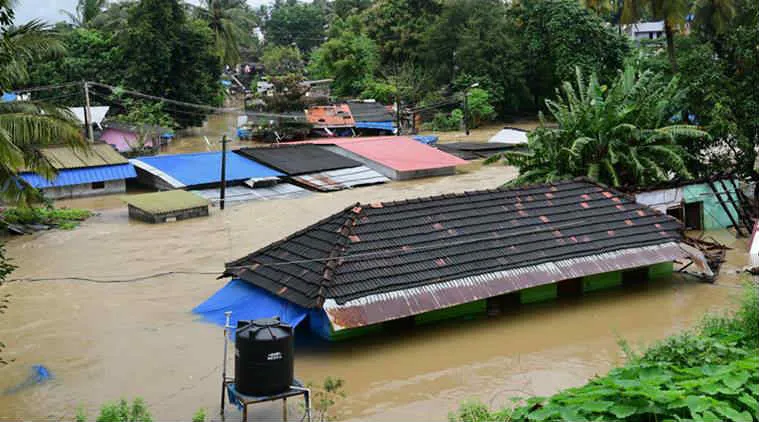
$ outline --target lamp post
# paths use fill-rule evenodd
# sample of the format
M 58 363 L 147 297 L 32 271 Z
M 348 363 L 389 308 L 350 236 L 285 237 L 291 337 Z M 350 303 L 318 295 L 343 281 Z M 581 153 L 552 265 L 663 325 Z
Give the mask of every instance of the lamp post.
M 478 87 L 480 83 L 473 83 L 464 89 L 464 125 L 466 137 L 470 135 L 468 120 L 469 120 L 468 99 L 468 92 L 470 89 Z

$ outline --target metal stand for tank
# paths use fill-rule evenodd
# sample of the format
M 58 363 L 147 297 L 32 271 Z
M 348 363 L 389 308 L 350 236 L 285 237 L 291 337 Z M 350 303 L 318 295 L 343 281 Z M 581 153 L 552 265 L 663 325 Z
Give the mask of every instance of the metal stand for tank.
M 305 413 L 305 422 L 311 422 L 311 391 L 295 380 L 296 385 L 290 386 L 289 390 L 278 394 L 263 396 L 249 396 L 237 392 L 234 378 L 229 378 L 226 376 L 228 349 L 228 337 L 229 329 L 234 327 L 230 325 L 231 316 L 231 312 L 225 312 L 226 319 L 224 329 L 224 357 L 222 367 L 221 404 L 220 411 L 221 416 L 224 417 L 225 405 L 225 396 L 228 395 L 230 404 L 236 404 L 242 408 L 242 422 L 247 422 L 248 410 L 248 406 L 260 403 L 279 400 L 283 400 L 283 421 L 287 422 L 287 398 L 301 395 L 304 397 Z

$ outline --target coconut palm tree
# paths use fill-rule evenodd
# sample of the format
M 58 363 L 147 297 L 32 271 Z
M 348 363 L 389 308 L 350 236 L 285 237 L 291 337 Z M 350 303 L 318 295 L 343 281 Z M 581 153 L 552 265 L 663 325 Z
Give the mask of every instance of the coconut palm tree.
M 703 28 L 708 32 L 712 34 L 721 34 L 727 29 L 730 23 L 735 16 L 736 12 L 736 8 L 734 0 L 697 0 L 694 6 L 695 23 Z
M 30 198 L 30 191 L 23 181 L 16 176 L 21 169 L 31 170 L 49 178 L 54 175 L 54 170 L 41 154 L 38 148 L 56 144 L 60 144 L 79 149 L 86 149 L 87 145 L 80 131 L 79 122 L 68 109 L 40 102 L 26 101 L 0 102 L 0 196 L 9 201 L 24 203 Z M 0 0 L 0 16 L 5 16 L 10 13 L 11 19 L 0 22 L 0 89 L 7 91 L 25 82 L 28 76 L 27 69 L 33 63 L 63 51 L 63 45 L 46 25 L 38 21 L 33 21 L 17 27 L 12 25 L 12 9 L 8 0 Z
M 541 126 L 529 135 L 529 153 L 508 153 L 504 155 L 507 163 L 520 167 L 520 175 L 513 183 L 546 182 L 582 176 L 613 186 L 645 185 L 668 180 L 674 176 L 691 177 L 685 162 L 686 153 L 680 142 L 709 135 L 693 126 L 670 124 L 671 117 L 677 113 L 682 92 L 677 88 L 677 77 L 666 84 L 662 75 L 647 71 L 641 73 L 629 65 L 608 88 L 601 85 L 594 74 L 586 83 L 578 68 L 576 85 L 565 81 L 557 99 L 546 101 L 547 108 L 559 127 L 548 126 L 541 115 Z M 498 161 L 498 156 L 488 162 Z
M 647 12 L 651 18 L 656 21 L 664 21 L 664 26 L 668 56 L 673 72 L 677 73 L 678 67 L 675 55 L 674 36 L 675 30 L 684 24 L 685 20 L 690 8 L 688 0 L 625 0 L 623 6 L 621 21 L 626 24 L 637 23 Z
M 240 39 L 245 35 L 243 31 L 235 21 L 246 14 L 246 4 L 245 0 L 202 0 L 201 5 L 197 10 L 199 17 L 207 22 L 209 27 L 215 34 L 218 53 L 223 64 L 233 65 L 238 63 L 240 59 L 239 44 Z
M 78 0 L 75 10 L 75 14 L 65 10 L 60 10 L 63 14 L 67 15 L 73 24 L 78 27 L 86 27 L 95 18 L 104 11 L 107 5 L 107 0 Z

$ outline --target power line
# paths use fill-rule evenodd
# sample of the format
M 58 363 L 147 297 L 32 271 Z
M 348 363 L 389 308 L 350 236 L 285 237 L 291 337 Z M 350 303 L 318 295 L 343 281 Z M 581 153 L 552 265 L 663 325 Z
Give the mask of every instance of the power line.
M 237 112 L 241 110 L 240 108 L 228 108 L 216 107 L 205 105 L 175 100 L 163 97 L 146 94 L 140 92 L 112 86 L 95 82 L 88 82 L 88 84 L 110 90 L 113 93 L 119 92 L 146 99 L 174 104 L 179 106 L 200 109 L 218 112 Z
M 71 82 L 67 83 L 43 86 L 15 90 L 14 92 L 19 93 L 27 93 L 52 90 L 77 86 L 81 86 L 83 82 Z

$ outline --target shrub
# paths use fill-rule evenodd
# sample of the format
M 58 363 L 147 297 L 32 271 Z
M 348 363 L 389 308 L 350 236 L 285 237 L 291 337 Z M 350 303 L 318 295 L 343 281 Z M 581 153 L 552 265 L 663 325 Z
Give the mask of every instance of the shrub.
M 461 124 L 463 117 L 463 112 L 459 109 L 454 109 L 450 114 L 440 113 L 436 113 L 432 121 L 423 124 L 422 127 L 424 130 L 439 131 L 449 131 L 458 130 Z
M 118 403 L 107 403 L 101 407 L 100 414 L 96 420 L 98 422 L 152 422 L 152 418 L 146 405 L 143 399 L 137 397 L 130 405 L 125 399 L 121 399 Z

